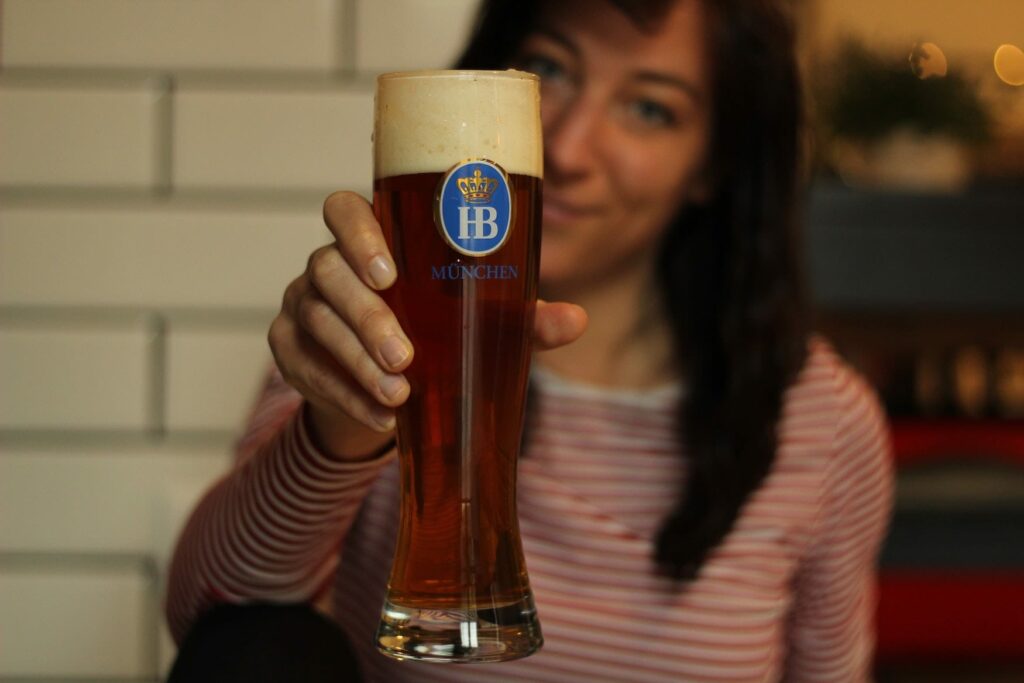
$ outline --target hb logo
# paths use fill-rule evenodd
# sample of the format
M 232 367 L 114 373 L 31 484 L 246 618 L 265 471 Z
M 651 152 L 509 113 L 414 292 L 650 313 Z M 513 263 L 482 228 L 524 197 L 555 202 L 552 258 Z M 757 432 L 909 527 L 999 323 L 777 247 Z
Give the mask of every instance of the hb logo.
M 511 229 L 511 219 L 512 191 L 505 173 L 497 164 L 483 159 L 464 162 L 453 167 L 443 178 L 439 187 L 436 210 L 438 227 L 445 241 L 456 251 L 469 256 L 481 256 L 494 252 L 504 244 Z
M 498 233 L 497 217 L 498 211 L 493 207 L 459 206 L 459 240 L 482 240 L 493 239 Z

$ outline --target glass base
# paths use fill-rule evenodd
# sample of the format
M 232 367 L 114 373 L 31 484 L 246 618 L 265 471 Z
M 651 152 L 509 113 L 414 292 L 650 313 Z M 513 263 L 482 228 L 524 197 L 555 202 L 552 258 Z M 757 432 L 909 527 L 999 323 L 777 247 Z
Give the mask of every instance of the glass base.
M 471 610 L 453 609 L 428 609 L 404 607 L 386 600 L 377 634 L 378 649 L 384 654 L 397 659 L 410 659 L 438 662 L 499 662 L 526 657 L 537 651 L 544 644 L 532 599 L 526 598 L 519 602 L 495 608 Z

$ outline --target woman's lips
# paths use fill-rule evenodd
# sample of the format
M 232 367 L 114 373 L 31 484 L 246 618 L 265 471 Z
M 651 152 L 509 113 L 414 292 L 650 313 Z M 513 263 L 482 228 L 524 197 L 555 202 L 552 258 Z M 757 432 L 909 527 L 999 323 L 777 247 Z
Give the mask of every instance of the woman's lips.
M 543 201 L 543 220 L 547 223 L 561 223 L 575 221 L 597 213 L 598 209 L 596 206 L 565 200 L 556 196 L 545 195 Z

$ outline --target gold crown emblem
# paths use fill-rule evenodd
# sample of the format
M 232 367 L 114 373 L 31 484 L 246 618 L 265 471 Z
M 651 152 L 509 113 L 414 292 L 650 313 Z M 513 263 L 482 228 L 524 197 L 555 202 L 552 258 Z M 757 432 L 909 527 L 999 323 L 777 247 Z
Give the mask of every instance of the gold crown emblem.
M 457 179 L 457 187 L 467 203 L 478 203 L 489 202 L 493 193 L 497 189 L 498 183 L 497 179 L 486 177 L 482 177 L 482 172 L 479 169 L 475 170 L 472 178 L 461 178 Z

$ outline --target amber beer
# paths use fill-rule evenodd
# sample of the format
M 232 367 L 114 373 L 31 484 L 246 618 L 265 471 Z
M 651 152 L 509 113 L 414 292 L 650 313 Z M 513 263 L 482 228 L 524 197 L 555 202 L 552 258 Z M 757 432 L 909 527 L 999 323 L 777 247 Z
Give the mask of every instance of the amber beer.
M 434 72 L 387 74 L 379 78 L 376 102 L 374 207 L 398 267 L 398 282 L 385 296 L 415 348 L 415 359 L 405 374 L 411 385 L 410 399 L 397 412 L 402 482 L 401 519 L 394 561 L 377 637 L 380 650 L 393 657 L 441 661 L 499 661 L 527 656 L 541 647 L 542 638 L 523 557 L 516 511 L 516 469 L 522 430 L 537 282 L 542 161 L 537 80 L 521 72 Z

